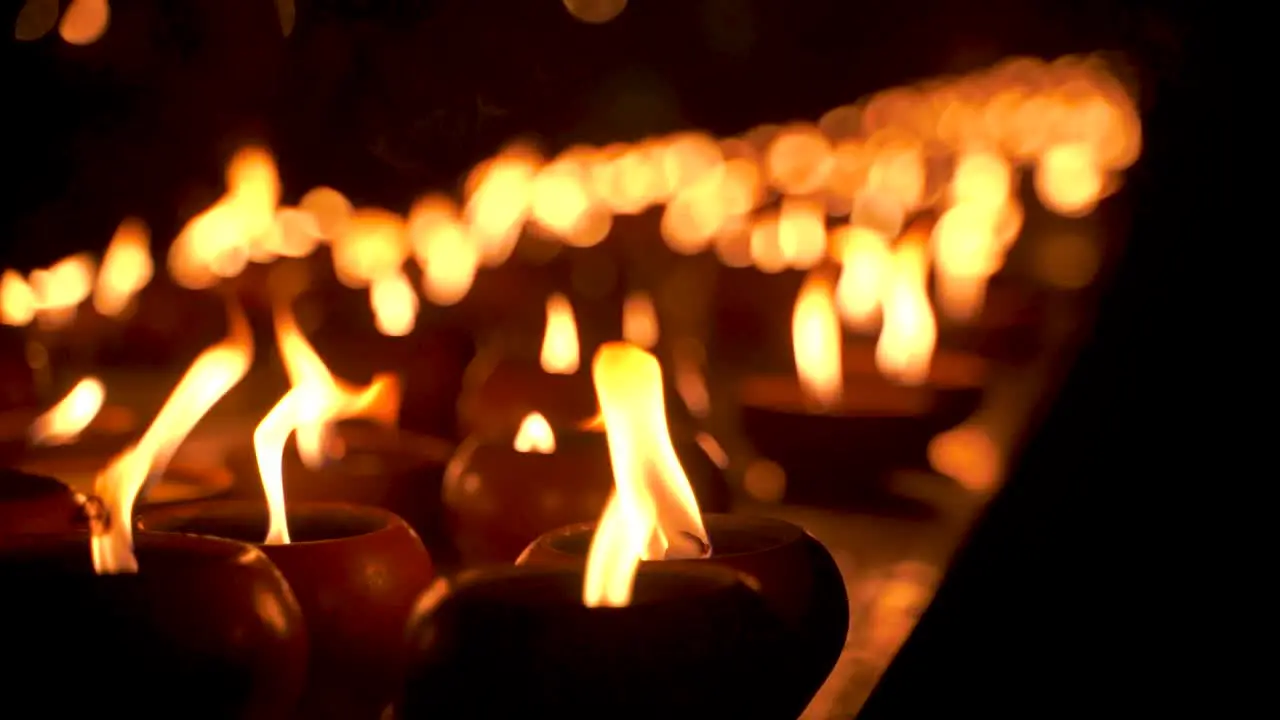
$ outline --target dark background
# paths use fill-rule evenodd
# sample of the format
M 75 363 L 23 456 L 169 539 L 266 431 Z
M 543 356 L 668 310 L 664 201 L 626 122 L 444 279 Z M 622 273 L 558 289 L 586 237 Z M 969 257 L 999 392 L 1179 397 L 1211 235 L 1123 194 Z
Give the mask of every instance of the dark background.
M 277 154 L 288 203 L 316 184 L 332 184 L 356 201 L 402 210 L 425 188 L 453 188 L 469 167 L 517 135 L 533 135 L 552 150 L 577 140 L 604 142 L 695 125 L 726 135 L 761 123 L 807 118 L 881 88 L 942 73 L 972 70 L 1011 54 L 1055 55 L 1104 49 L 1123 59 L 1139 90 L 1146 134 L 1143 160 L 1130 171 L 1125 192 L 1134 209 L 1132 233 L 1094 334 L 1059 402 L 863 715 L 914 718 L 935 710 L 1039 717 L 1054 709 L 1102 710 L 1134 697 L 1151 647 L 1138 629 L 1153 606 L 1139 603 L 1143 575 L 1126 538 L 1141 534 L 1122 511 L 1135 473 L 1153 471 L 1145 453 L 1168 403 L 1148 369 L 1158 365 L 1154 341 L 1172 316 L 1166 268 L 1192 230 L 1187 218 L 1169 211 L 1188 200 L 1198 144 L 1186 141 L 1197 116 L 1190 22 L 1182 13 L 1143 3 L 1035 0 L 860 2 L 852 0 L 634 0 L 618 18 L 603 27 L 577 23 L 556 0 L 297 0 L 297 29 L 283 39 L 271 0 L 116 0 L 107 36 L 89 47 L 70 47 L 54 35 L 20 44 L 8 33 L 21 2 L 5 0 L 0 13 L 4 108 L 0 266 L 29 270 L 81 249 L 102 249 L 122 216 L 140 215 L 152 226 L 159 246 L 220 193 L 224 161 L 243 141 L 264 141 Z

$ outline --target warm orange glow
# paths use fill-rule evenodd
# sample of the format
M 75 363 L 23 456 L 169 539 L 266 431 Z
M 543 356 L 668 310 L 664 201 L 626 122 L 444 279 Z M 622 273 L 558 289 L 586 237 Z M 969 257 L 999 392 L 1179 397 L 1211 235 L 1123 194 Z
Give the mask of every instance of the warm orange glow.
M 705 360 L 705 348 L 694 338 L 686 338 L 677 342 L 673 352 L 675 382 L 677 392 L 686 407 L 694 417 L 706 418 L 711 408 L 710 394 L 701 368 Z
M 886 278 L 890 271 L 891 253 L 887 238 L 875 231 L 868 228 L 853 226 L 845 226 L 833 232 L 833 239 L 839 247 L 842 267 L 835 291 L 837 306 L 841 319 L 848 328 L 869 333 L 876 328 L 880 320 L 880 307 Z
M 936 321 L 927 294 L 928 256 L 925 244 L 927 229 L 913 228 L 899 242 L 895 250 L 882 304 L 883 322 L 875 353 L 876 366 L 881 373 L 905 385 L 921 385 L 927 380 L 937 339 Z
M 423 292 L 428 300 L 438 305 L 449 306 L 460 302 L 468 293 L 473 283 L 480 261 L 480 249 L 467 232 L 465 225 L 458 219 L 456 206 L 447 197 L 431 194 L 417 202 L 408 217 L 408 231 L 413 253 L 423 272 Z
M 580 363 L 580 353 L 577 327 L 573 309 L 567 297 L 559 293 L 553 293 L 546 300 L 546 323 L 540 361 L 542 369 L 547 373 L 558 374 L 572 374 L 578 371 Z
M 783 258 L 790 268 L 803 269 L 810 269 L 826 256 L 827 246 L 827 235 L 825 221 L 825 207 L 821 202 L 806 198 L 787 197 L 782 202 L 779 214 L 777 236 L 779 249 Z
M 0 321 L 7 325 L 21 327 L 30 324 L 35 317 L 37 305 L 35 293 L 25 278 L 15 270 L 5 270 L 0 276 Z
M 765 157 L 765 170 L 771 184 L 784 194 L 805 195 L 821 190 L 832 169 L 834 161 L 830 142 L 816 126 L 805 124 L 796 124 L 780 130 L 769 145 Z
M 464 210 L 464 216 L 473 238 L 478 242 L 484 264 L 490 266 L 501 264 L 511 255 L 530 210 L 534 180 L 542 163 L 537 154 L 524 146 L 515 146 L 479 166 L 473 171 L 466 184 L 468 192 Z
M 362 208 L 356 210 L 351 217 L 342 238 L 331 242 L 334 269 L 338 280 L 348 288 L 363 289 L 371 286 L 374 282 L 400 272 L 403 265 L 409 254 L 409 241 L 404 219 L 395 213 L 375 208 Z
M 556 441 L 554 433 L 547 419 L 541 413 L 531 412 L 523 418 L 513 441 L 513 447 L 517 452 L 526 453 L 550 454 L 556 451 Z
M 999 234 L 1003 198 L 982 198 L 962 202 L 951 207 L 940 216 L 932 232 L 931 243 L 937 273 L 939 301 L 944 314 L 955 320 L 968 321 L 976 317 L 983 304 L 988 279 L 1003 265 L 1006 247 Z
M 1002 475 L 1004 462 L 1003 453 L 987 429 L 980 424 L 968 422 L 934 437 L 929 443 L 927 453 L 930 464 L 937 472 L 951 477 L 967 489 L 978 492 L 992 488 Z
M 834 289 L 825 274 L 814 272 L 807 278 L 798 295 L 793 312 L 792 327 L 792 341 L 797 372 L 801 386 L 809 400 L 819 407 L 830 408 L 840 403 L 843 392 L 842 337 L 840 323 L 835 305 Z
M 63 259 L 46 269 L 33 271 L 28 278 L 34 295 L 36 320 L 44 326 L 51 328 L 65 327 L 74 320 L 78 307 L 93 291 L 95 279 L 95 263 L 88 253 L 80 253 Z
M 619 15 L 627 7 L 627 0 L 562 0 L 565 7 L 575 18 L 585 23 L 598 24 L 609 22 Z
M 154 266 L 150 252 L 150 237 L 148 227 L 138 219 L 126 219 L 120 224 L 105 253 L 98 274 L 93 296 L 93 304 L 96 311 L 105 316 L 116 316 L 123 312 L 133 297 L 149 283 L 153 276 Z
M 299 209 L 309 213 L 314 217 L 321 235 L 330 240 L 339 239 L 343 237 L 354 210 L 350 201 L 340 192 L 332 188 L 322 186 L 314 188 L 304 195 L 298 205 Z
M 289 436 L 294 433 L 299 456 L 309 468 L 321 467 L 329 455 L 329 439 L 333 424 L 343 419 L 364 418 L 386 425 L 394 425 L 398 419 L 400 404 L 400 381 L 394 373 L 379 373 L 363 388 L 354 387 L 334 377 L 301 331 L 288 304 L 278 304 L 274 313 L 276 339 L 291 387 L 258 425 L 253 436 L 255 455 L 269 510 L 268 544 L 290 543 L 283 486 L 282 461 L 284 446 Z
M 659 327 L 657 314 L 650 296 L 646 293 L 636 292 L 627 296 L 623 303 L 622 334 L 624 339 L 640 347 L 648 349 L 653 347 L 657 344 L 659 337 Z
M 253 357 L 252 332 L 242 310 L 234 305 L 231 309 L 229 335 L 225 340 L 203 351 L 188 369 L 139 441 L 115 457 L 95 478 L 94 494 L 102 501 L 105 514 L 92 520 L 91 552 L 95 571 L 100 574 L 137 572 L 137 561 L 132 549 L 132 513 L 135 500 L 150 474 L 162 471 L 189 433 L 210 408 L 245 376 Z
M 675 453 L 666 420 L 661 366 L 653 355 L 628 343 L 609 343 L 602 346 L 593 360 L 593 376 L 605 426 L 616 487 L 599 521 L 588 555 L 583 594 L 584 604 L 589 607 L 617 607 L 629 605 L 635 576 L 640 561 L 680 557 L 702 557 L 709 553 L 710 547 L 693 491 Z
M 413 331 L 419 307 L 419 301 L 413 286 L 402 270 L 375 279 L 370 286 L 370 304 L 374 316 L 375 326 L 382 335 L 394 337 L 403 337 Z
M 248 147 L 238 151 L 229 162 L 226 171 L 227 192 L 210 207 L 190 220 L 170 247 L 168 257 L 168 270 L 175 283 L 190 289 L 206 289 L 222 279 L 236 277 L 243 271 L 250 259 L 265 262 L 274 258 L 270 245 L 277 236 L 276 213 L 280 195 L 280 182 L 274 160 L 264 148 Z
M 79 381 L 61 400 L 35 420 L 30 428 L 29 437 L 32 443 L 38 445 L 61 445 L 75 442 L 81 433 L 93 420 L 101 410 L 105 397 L 105 387 L 101 381 L 94 377 L 86 377 Z
M 104 35 L 108 27 L 110 18 L 110 8 L 107 0 L 72 0 L 63 15 L 59 25 L 59 33 L 63 40 L 74 45 L 88 45 L 95 42 Z
M 1083 143 L 1065 143 L 1050 147 L 1039 158 L 1033 178 L 1038 197 L 1047 208 L 1065 217 L 1081 217 L 1093 211 L 1105 188 L 1105 177 L 1093 147 Z

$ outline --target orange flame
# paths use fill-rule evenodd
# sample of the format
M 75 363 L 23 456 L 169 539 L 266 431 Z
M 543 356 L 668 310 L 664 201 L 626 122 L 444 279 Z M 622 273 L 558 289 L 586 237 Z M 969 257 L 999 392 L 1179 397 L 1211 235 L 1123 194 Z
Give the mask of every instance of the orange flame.
M 120 224 L 105 253 L 98 275 L 93 297 L 94 309 L 104 316 L 117 316 L 127 307 L 132 298 L 151 281 L 154 271 L 154 265 L 150 252 L 149 230 L 142 221 L 130 218 Z
M 798 376 L 808 398 L 820 407 L 829 408 L 839 403 L 843 393 L 842 343 L 841 327 L 835 305 L 834 291 L 825 275 L 815 272 L 807 278 L 798 295 L 793 312 L 792 333 L 794 354 Z
M 659 337 L 659 327 L 657 314 L 650 296 L 646 293 L 636 292 L 627 296 L 623 306 L 622 333 L 625 340 L 643 348 L 652 348 L 657 344 Z
M 550 454 L 556 451 L 556 441 L 554 433 L 548 421 L 541 413 L 531 412 L 523 418 L 513 442 L 513 447 L 517 452 L 526 453 Z
M 35 420 L 30 429 L 29 436 L 32 443 L 38 445 L 59 445 L 73 443 L 98 414 L 102 407 L 105 399 L 105 387 L 101 381 L 94 377 L 87 377 L 80 380 L 61 400 Z
M 540 361 L 542 369 L 547 373 L 560 374 L 572 374 L 578 371 L 580 360 L 580 352 L 577 328 L 572 306 L 567 297 L 559 293 L 554 293 L 546 300 L 546 323 Z
M 103 501 L 105 515 L 92 522 L 91 552 L 95 571 L 100 574 L 137 572 L 137 561 L 132 549 L 132 512 L 134 503 L 149 474 L 161 472 L 190 432 L 211 407 L 247 374 L 253 355 L 252 332 L 242 310 L 234 305 L 230 308 L 229 335 L 225 340 L 203 351 L 194 361 L 168 398 L 140 440 L 117 456 L 95 477 L 95 495 Z
M 876 367 L 885 375 L 907 385 L 920 385 L 927 380 L 937 337 L 937 326 L 927 295 L 928 258 L 923 231 L 918 228 L 912 228 L 899 243 L 893 255 L 893 265 L 883 300 L 883 327 L 875 349 Z
M 254 448 L 261 481 L 267 498 L 269 513 L 267 544 L 286 544 L 290 542 L 285 505 L 282 462 L 284 446 L 289 436 L 295 433 L 299 456 L 308 467 L 317 468 L 326 460 L 332 424 L 343 419 L 367 418 L 391 427 L 397 421 L 400 404 L 400 385 L 398 376 L 389 373 L 376 375 L 367 387 L 355 388 L 334 377 L 300 330 L 290 307 L 282 302 L 275 308 L 274 319 L 277 342 L 291 387 L 263 419 L 254 431 Z
M 703 557 L 711 550 L 694 493 L 675 453 L 666 420 L 661 366 L 653 355 L 628 343 L 615 342 L 602 345 L 593 362 L 593 376 L 602 411 L 616 487 L 602 514 L 588 553 L 583 599 L 587 607 L 629 605 L 639 561 L 677 557 Z

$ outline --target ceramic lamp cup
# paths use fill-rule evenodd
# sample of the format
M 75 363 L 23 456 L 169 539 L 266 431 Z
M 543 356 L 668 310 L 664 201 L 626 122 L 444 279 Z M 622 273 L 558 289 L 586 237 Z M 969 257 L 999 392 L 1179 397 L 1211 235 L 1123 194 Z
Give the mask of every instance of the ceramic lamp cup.
M 435 577 L 431 558 L 416 535 L 398 516 L 377 508 L 331 503 L 299 503 L 288 508 L 291 544 L 261 544 L 267 532 L 266 508 L 251 502 L 215 501 L 154 509 L 140 515 L 141 528 L 237 539 L 253 543 L 278 566 L 296 595 L 307 625 L 311 648 L 305 692 L 300 703 L 299 717 L 353 720 L 378 718 L 393 698 L 400 674 L 403 625 L 415 598 Z
M 769 660 L 783 651 L 781 623 L 749 585 L 755 581 L 725 567 L 644 567 L 636 577 L 630 605 L 616 608 L 584 607 L 582 568 L 488 568 L 463 574 L 455 584 L 435 587 L 420 599 L 405 633 L 412 657 L 397 715 L 401 720 L 505 717 L 590 718 L 621 717 L 787 717 L 772 690 Z
M 5 577 L 5 592 L 0 594 L 0 634 L 14 662 L 5 668 L 5 702 L 20 715 L 36 707 L 45 717 L 92 717 L 114 712 L 142 720 L 243 718 L 273 720 L 291 715 L 301 689 L 306 660 L 306 635 L 299 606 L 281 574 L 261 552 L 243 543 L 177 534 L 137 532 L 134 537 L 139 570 L 136 574 L 98 575 L 93 572 L 88 535 L 31 536 L 0 548 L 0 576 Z
M 463 562 L 472 565 L 489 562 L 512 563 L 527 546 L 542 534 L 565 525 L 598 519 L 614 486 L 607 439 L 603 432 L 585 431 L 560 432 L 554 453 L 521 452 L 512 448 L 513 434 L 492 441 L 476 436 L 463 442 L 446 470 L 443 489 L 447 520 Z M 730 492 L 722 471 L 696 442 L 675 442 L 676 451 L 703 512 L 721 512 L 729 508 Z
M 769 677 L 784 698 L 791 717 L 798 717 L 832 670 L 844 646 L 849 626 L 849 606 L 844 580 L 833 558 L 823 545 L 797 525 L 776 519 L 744 515 L 706 514 L 702 517 L 712 546 L 712 554 L 704 559 L 649 562 L 641 565 L 721 565 L 756 578 L 764 602 L 785 621 L 787 650 L 772 658 Z M 583 567 L 595 525 L 583 524 L 554 530 L 535 541 L 519 559 L 519 565 L 536 566 Z

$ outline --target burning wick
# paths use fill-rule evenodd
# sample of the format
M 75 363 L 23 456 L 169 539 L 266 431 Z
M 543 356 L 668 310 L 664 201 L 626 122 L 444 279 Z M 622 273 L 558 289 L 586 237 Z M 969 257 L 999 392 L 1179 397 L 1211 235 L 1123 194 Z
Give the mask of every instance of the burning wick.
M 629 605 L 639 561 L 707 557 L 711 547 L 692 488 L 675 452 L 666 421 L 662 374 L 659 362 L 653 355 L 629 343 L 613 342 L 601 346 L 593 362 L 593 377 L 600 403 L 616 487 L 602 514 L 588 552 L 583 598 L 586 607 L 622 607 Z

